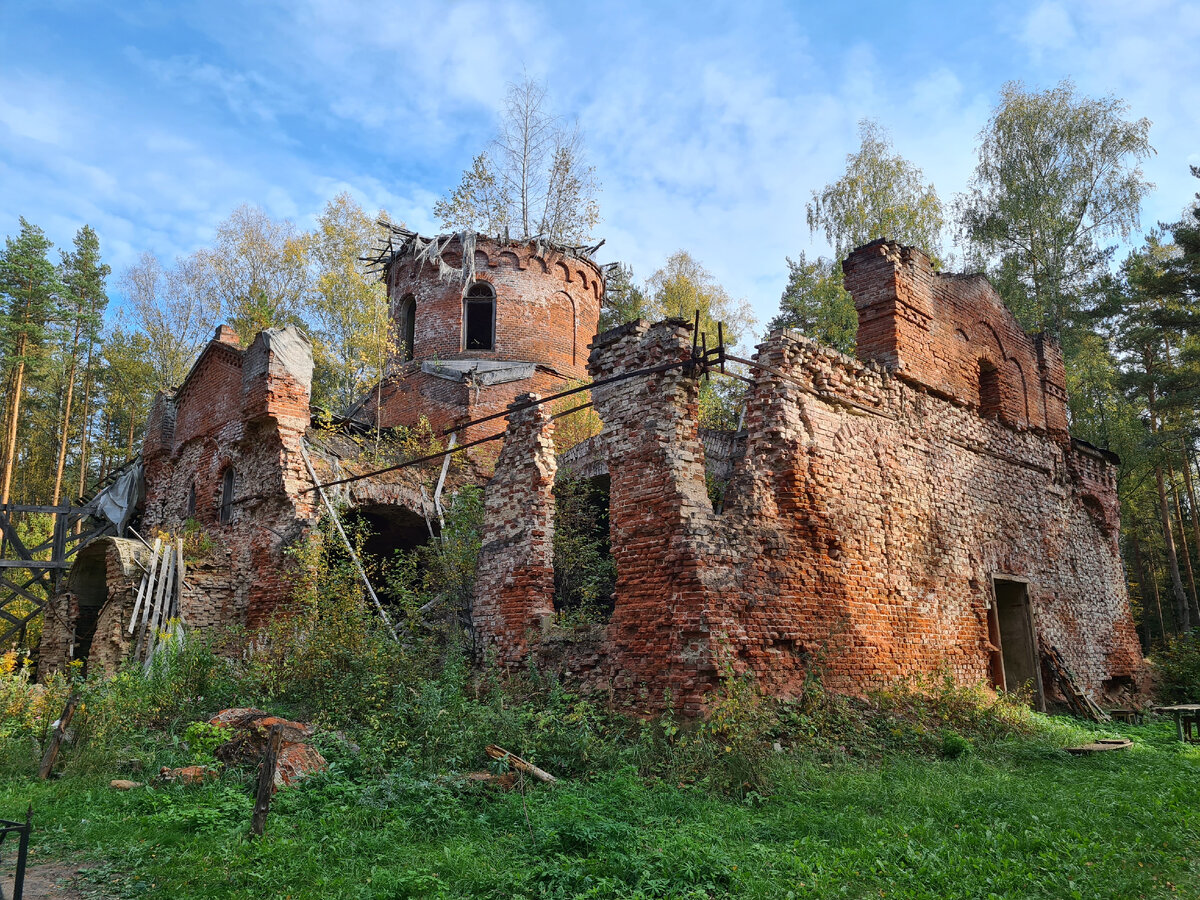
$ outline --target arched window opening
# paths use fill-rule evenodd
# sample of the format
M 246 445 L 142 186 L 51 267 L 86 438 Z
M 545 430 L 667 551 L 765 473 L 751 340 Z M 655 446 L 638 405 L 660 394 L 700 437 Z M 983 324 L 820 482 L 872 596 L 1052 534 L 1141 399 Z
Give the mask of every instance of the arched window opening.
M 235 470 L 231 466 L 225 469 L 222 483 L 219 510 L 219 524 L 225 524 L 231 522 L 233 514 L 233 505 L 236 480 Z
M 186 503 L 185 518 L 189 519 L 194 518 L 196 511 L 196 488 L 194 480 L 190 485 Z
M 491 285 L 485 282 L 476 282 L 470 286 L 464 298 L 464 349 L 490 351 L 494 349 L 495 315 L 495 292 Z
M 414 359 L 415 353 L 415 323 L 416 305 L 415 298 L 410 294 L 400 300 L 399 311 L 401 343 L 400 352 L 402 361 L 406 362 Z
M 997 367 L 989 361 L 983 359 L 979 360 L 979 386 L 980 412 L 982 416 L 989 418 L 996 418 L 1000 416 L 1002 408 L 1002 394 L 1000 373 Z

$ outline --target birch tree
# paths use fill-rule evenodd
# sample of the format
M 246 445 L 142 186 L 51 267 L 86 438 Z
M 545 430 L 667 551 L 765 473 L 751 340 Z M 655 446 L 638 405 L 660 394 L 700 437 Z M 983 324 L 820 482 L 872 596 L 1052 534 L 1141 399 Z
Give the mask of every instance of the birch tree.
M 859 122 L 860 148 L 846 157 L 846 171 L 838 180 L 813 193 L 806 207 L 807 222 L 812 233 L 821 232 L 833 248 L 836 260 L 840 261 L 854 249 L 878 238 L 888 238 L 923 249 L 940 267 L 941 261 L 941 232 L 945 222 L 943 208 L 933 185 L 925 182 L 922 170 L 894 152 L 886 131 L 872 120 L 864 119 Z
M 327 203 L 308 242 L 308 251 L 313 270 L 310 309 L 317 327 L 315 347 L 314 403 L 340 410 L 356 401 L 368 386 L 384 378 L 390 352 L 388 304 L 384 287 L 377 278 L 365 276 L 360 258 L 372 244 L 377 220 L 387 218 L 382 212 L 373 219 L 345 192 Z
M 1066 79 L 1048 91 L 1029 91 L 1018 81 L 1004 85 L 997 108 L 980 135 L 979 160 L 966 193 L 956 201 L 959 232 L 974 258 L 982 263 L 1008 305 L 1026 329 L 1060 336 L 1078 310 L 1084 286 L 1106 268 L 1114 248 L 1104 243 L 1112 237 L 1128 238 L 1138 224 L 1141 201 L 1153 186 L 1144 179 L 1140 163 L 1151 154 L 1148 119 L 1129 120 L 1127 104 L 1111 96 L 1095 99 L 1079 96 L 1072 82 Z
M 197 251 L 189 260 L 189 276 L 194 289 L 207 306 L 219 309 L 223 319 L 238 335 L 244 345 L 248 345 L 260 330 L 302 323 L 303 302 L 308 288 L 308 271 L 304 237 L 289 220 L 273 220 L 262 208 L 246 204 L 239 207 L 218 227 L 213 247 Z
M 125 271 L 121 279 L 122 288 L 136 318 L 138 328 L 149 340 L 148 351 L 155 389 L 169 390 L 180 384 L 198 355 L 212 335 L 220 309 L 217 299 L 198 289 L 193 261 L 186 259 L 177 260 L 170 268 L 165 268 L 153 254 L 145 252 L 137 263 Z
M 586 163 L 581 134 L 576 124 L 569 124 L 548 109 L 545 85 L 527 77 L 508 87 L 499 129 L 488 150 L 474 157 L 471 167 L 465 171 L 458 187 L 436 203 L 433 210 L 446 229 L 468 229 L 496 235 L 515 230 L 519 239 L 539 235 L 568 245 L 589 242 L 592 230 L 599 221 L 598 185 L 593 168 Z

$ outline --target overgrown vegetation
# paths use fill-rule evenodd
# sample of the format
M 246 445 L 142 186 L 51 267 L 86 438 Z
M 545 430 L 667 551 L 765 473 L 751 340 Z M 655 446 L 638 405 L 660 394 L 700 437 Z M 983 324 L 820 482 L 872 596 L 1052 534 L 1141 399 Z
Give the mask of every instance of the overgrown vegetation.
M 323 657 L 322 643 L 351 624 L 371 634 L 366 613 L 333 600 L 339 581 L 319 590 L 301 665 L 280 670 L 265 691 L 262 660 L 227 661 L 195 638 L 166 655 L 147 679 L 133 670 L 104 683 L 87 683 L 76 743 L 66 749 L 61 778 L 39 783 L 30 776 L 67 681 L 40 692 L 14 670 L 0 676 L 6 711 L 0 736 L 0 811 L 35 806 L 35 861 L 77 859 L 86 887 L 117 897 L 785 897 L 1171 896 L 1200 888 L 1195 858 L 1200 822 L 1193 800 L 1200 754 L 1173 741 L 1168 724 L 1125 729 L 1138 741 L 1131 752 L 1077 761 L 1057 748 L 1092 736 L 1094 728 L 1032 714 L 1018 701 L 936 680 L 900 685 L 861 701 L 825 695 L 815 681 L 800 701 L 770 701 L 751 680 L 728 672 L 707 721 L 690 725 L 667 715 L 643 721 L 606 708 L 533 669 L 515 676 L 473 671 L 460 650 L 375 654 Z M 263 840 L 246 838 L 253 794 L 253 768 L 227 768 L 214 783 L 189 787 L 155 782 L 122 793 L 106 787 L 114 776 L 144 781 L 161 765 L 210 764 L 215 728 L 193 724 L 233 701 L 315 718 L 324 726 L 315 740 L 331 767 L 276 797 Z M 512 792 L 478 784 L 464 776 L 490 764 L 482 748 L 496 742 L 556 774 L 561 783 L 550 787 L 519 781 Z M 345 687 L 356 678 L 369 700 L 354 703 Z M 15 699 L 28 712 L 7 715 Z
M 576 478 L 565 475 L 558 478 L 554 487 L 555 509 L 554 551 L 555 607 L 561 621 L 586 623 L 605 619 L 611 614 L 616 581 L 616 568 L 611 555 L 607 478 L 592 479 Z
M 1158 679 L 1158 692 L 1163 699 L 1177 703 L 1195 703 L 1200 696 L 1200 639 L 1195 632 L 1168 640 L 1163 647 L 1154 654 Z
M 939 678 L 897 684 L 858 701 L 825 693 L 817 666 L 798 700 L 775 701 L 727 662 L 706 720 L 680 720 L 668 712 L 644 720 L 579 693 L 535 666 L 514 674 L 471 666 L 469 641 L 456 616 L 429 616 L 431 598 L 454 608 L 467 595 L 479 538 L 481 492 L 467 489 L 451 500 L 440 540 L 398 557 L 393 566 L 402 643 L 387 638 L 341 545 L 322 529 L 294 552 L 294 599 L 287 615 L 250 640 L 251 653 L 227 655 L 246 635 L 192 636 L 157 655 L 149 673 L 134 665 L 107 681 L 80 678 L 77 668 L 35 687 L 11 652 L 0 666 L 0 812 L 35 804 L 35 859 L 79 858 L 87 881 L 106 896 L 618 897 L 829 896 L 1155 896 L 1200 887 L 1193 860 L 1200 823 L 1191 795 L 1200 755 L 1172 741 L 1169 725 L 1138 727 L 1136 751 L 1114 759 L 1076 761 L 1057 748 L 1088 736 L 1092 728 L 1034 715 L 1022 701 Z M 219 708 L 251 704 L 320 725 L 315 743 L 331 765 L 275 799 L 265 840 L 248 840 L 254 766 L 228 766 L 214 783 L 188 787 L 151 780 L 161 766 L 212 765 L 224 730 L 204 724 Z M 472 781 L 467 773 L 500 768 L 483 751 L 497 743 L 559 776 L 553 788 L 518 779 L 511 793 Z M 66 696 L 74 688 L 83 698 L 57 780 L 41 783 L 32 776 Z M 567 482 L 564 507 L 592 502 L 583 482 Z M 149 783 L 124 793 L 107 788 L 112 777 Z

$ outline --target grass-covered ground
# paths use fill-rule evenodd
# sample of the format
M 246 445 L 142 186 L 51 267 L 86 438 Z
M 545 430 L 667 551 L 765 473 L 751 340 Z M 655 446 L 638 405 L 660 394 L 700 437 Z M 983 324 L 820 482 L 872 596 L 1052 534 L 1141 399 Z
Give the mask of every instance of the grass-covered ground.
M 1105 729 L 1033 714 L 1019 699 L 939 678 L 895 684 L 856 701 L 825 694 L 817 659 L 800 699 L 774 702 L 729 663 L 702 723 L 640 717 L 575 695 L 546 672 L 505 673 L 469 665 L 453 625 L 431 630 L 415 613 L 431 596 L 429 559 L 400 567 L 393 593 L 404 600 L 405 641 L 397 645 L 381 632 L 352 568 L 318 539 L 296 553 L 295 607 L 257 638 L 255 654 L 228 654 L 246 635 L 194 635 L 159 654 L 149 672 L 134 664 L 108 681 L 69 673 L 34 686 L 12 653 L 0 657 L 0 818 L 17 818 L 33 803 L 35 862 L 65 861 L 84 870 L 75 890 L 101 897 L 390 898 L 697 898 L 740 897 L 1079 898 L 1200 897 L 1200 748 L 1178 744 L 1171 722 Z M 248 837 L 256 765 L 230 766 L 208 785 L 184 786 L 156 781 L 158 767 L 215 763 L 213 749 L 226 737 L 199 723 L 229 706 L 254 706 L 320 726 L 315 741 L 330 769 L 276 795 L 264 839 Z M 466 774 L 494 766 L 484 751 L 493 742 L 560 776 L 557 785 L 522 783 L 513 792 L 467 781 Z M 82 702 L 53 780 L 40 783 L 34 774 L 52 724 L 70 690 L 80 690 Z M 1190 642 L 1162 660 L 1159 672 L 1187 697 L 1200 690 L 1200 646 Z M 1076 759 L 1063 747 L 1116 732 L 1135 739 L 1132 749 Z M 462 542 L 462 572 L 469 572 L 478 543 Z M 127 792 L 108 786 L 116 778 L 148 782 Z M 435 584 L 460 584 L 442 568 Z
M 1200 897 L 1200 750 L 1175 743 L 1173 725 L 1159 723 L 1121 730 L 1136 741 L 1131 750 L 1076 759 L 1056 747 L 1083 727 L 1051 725 L 1039 736 L 1016 737 L 950 759 L 902 754 L 854 758 L 835 753 L 783 752 L 768 761 L 771 789 L 738 797 L 714 791 L 702 781 L 683 787 L 627 766 L 510 792 L 416 772 L 411 765 L 385 774 L 364 772 L 351 745 L 327 743 L 332 770 L 278 796 L 263 840 L 246 837 L 252 802 L 248 773 L 231 773 L 215 784 L 112 790 L 107 781 L 127 772 L 68 775 L 44 784 L 11 772 L 0 782 L 0 809 L 14 815 L 32 801 L 37 825 L 35 859 L 77 859 L 88 872 L 79 888 L 102 897 L 804 897 L 1053 898 Z

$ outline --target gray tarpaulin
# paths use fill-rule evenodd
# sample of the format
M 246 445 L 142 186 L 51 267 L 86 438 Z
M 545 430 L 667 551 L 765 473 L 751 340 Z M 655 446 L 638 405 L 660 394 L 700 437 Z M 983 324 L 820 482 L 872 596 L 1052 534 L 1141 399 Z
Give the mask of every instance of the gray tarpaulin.
M 140 459 L 89 502 L 85 508 L 92 517 L 106 519 L 116 527 L 117 537 L 123 537 L 129 522 L 136 508 L 144 496 L 144 470 Z
M 247 352 L 243 362 L 243 378 L 250 379 L 266 374 L 269 367 L 277 367 L 287 372 L 306 388 L 311 389 L 313 366 L 312 345 L 306 336 L 295 325 L 282 328 L 270 328 L 261 332 L 255 342 L 261 341 L 266 352 Z M 251 350 L 257 350 L 252 344 Z

